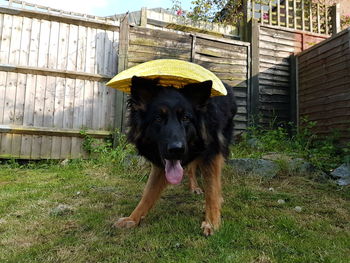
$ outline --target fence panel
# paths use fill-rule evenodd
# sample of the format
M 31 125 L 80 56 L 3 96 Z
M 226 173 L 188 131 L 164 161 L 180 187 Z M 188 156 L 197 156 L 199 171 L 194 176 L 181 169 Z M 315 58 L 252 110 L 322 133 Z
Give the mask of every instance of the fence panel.
M 119 22 L 105 20 L 105 19 L 49 10 L 33 9 L 26 8 L 21 5 L 17 7 L 12 5 L 23 3 L 18 1 L 10 1 L 10 6 L 0 8 L 1 33 L 0 38 L 0 157 L 10 157 L 28 159 L 58 159 L 84 157 L 85 153 L 82 149 L 82 139 L 80 133 L 81 129 L 87 129 L 92 136 L 103 137 L 109 136 L 114 126 L 115 113 L 116 91 L 105 87 L 104 83 L 117 73 L 117 59 L 119 36 Z
M 293 86 L 291 59 L 291 55 L 295 54 L 327 38 L 325 35 L 314 34 L 292 29 L 285 29 L 267 25 L 257 25 L 253 26 L 252 41 L 252 49 L 255 53 L 252 67 L 253 73 L 252 79 L 257 79 L 253 84 L 252 91 L 256 98 L 255 102 L 252 102 L 252 111 L 260 124 L 268 125 L 275 121 L 275 124 L 282 122 L 287 122 L 293 119 L 291 115 L 291 97 Z
M 238 113 L 235 118 L 236 124 L 236 133 L 242 132 L 247 128 L 248 118 L 249 75 L 250 47 L 249 43 L 222 38 L 217 38 L 202 34 L 192 34 L 177 32 L 178 33 L 137 27 L 129 27 L 128 39 L 127 62 L 126 68 L 134 66 L 140 63 L 155 59 L 174 58 L 194 62 L 214 72 L 220 79 L 233 87 L 237 98 L 238 108 Z M 120 119 L 117 119 L 117 123 L 125 124 L 125 114 L 120 114 Z
M 327 135 L 331 135 L 333 131 L 339 131 L 342 140 L 350 141 L 350 45 L 350 30 L 348 29 L 317 45 L 303 52 L 297 56 L 299 85 L 298 90 L 299 118 L 307 117 L 311 121 L 316 121 L 317 123 L 315 130 L 318 134 Z

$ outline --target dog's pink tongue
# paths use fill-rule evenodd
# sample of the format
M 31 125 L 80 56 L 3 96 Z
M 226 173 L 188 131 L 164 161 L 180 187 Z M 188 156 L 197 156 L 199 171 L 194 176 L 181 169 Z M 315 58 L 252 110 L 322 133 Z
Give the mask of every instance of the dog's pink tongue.
M 183 173 L 183 169 L 181 165 L 179 160 L 165 160 L 165 173 L 167 181 L 171 184 L 178 184 L 182 181 Z

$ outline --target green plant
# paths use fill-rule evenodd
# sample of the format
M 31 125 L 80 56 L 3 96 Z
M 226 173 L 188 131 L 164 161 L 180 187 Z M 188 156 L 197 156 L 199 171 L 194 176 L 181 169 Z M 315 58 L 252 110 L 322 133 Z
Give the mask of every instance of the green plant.
M 290 124 L 286 125 L 276 125 L 274 121 L 267 127 L 256 125 L 249 128 L 246 134 L 242 136 L 241 141 L 232 148 L 232 158 L 240 157 L 259 158 L 267 153 L 282 153 L 288 156 L 302 158 L 308 161 L 318 168 L 324 171 L 329 171 L 335 168 L 344 162 L 350 163 L 350 143 L 346 146 L 342 146 L 338 143 L 340 135 L 336 130 L 331 136 L 324 137 L 313 132 L 316 122 L 310 121 L 303 117 L 298 128 L 294 127 Z

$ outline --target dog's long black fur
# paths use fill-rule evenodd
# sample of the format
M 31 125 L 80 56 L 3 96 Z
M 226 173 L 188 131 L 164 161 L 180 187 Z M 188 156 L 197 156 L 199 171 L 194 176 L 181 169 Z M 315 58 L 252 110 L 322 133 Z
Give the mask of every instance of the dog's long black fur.
M 225 157 L 228 153 L 233 134 L 233 118 L 237 110 L 236 104 L 231 87 L 226 86 L 228 93 L 226 96 L 222 96 L 210 97 L 212 85 L 211 81 L 187 85 L 180 89 L 160 86 L 157 80 L 153 80 L 137 77 L 133 77 L 132 82 L 130 99 L 128 101 L 129 116 L 128 123 L 128 140 L 137 146 L 139 153 L 155 165 L 159 167 L 164 167 L 164 159 L 179 159 L 184 166 L 196 159 L 200 158 L 205 161 L 210 161 L 216 154 L 221 154 Z

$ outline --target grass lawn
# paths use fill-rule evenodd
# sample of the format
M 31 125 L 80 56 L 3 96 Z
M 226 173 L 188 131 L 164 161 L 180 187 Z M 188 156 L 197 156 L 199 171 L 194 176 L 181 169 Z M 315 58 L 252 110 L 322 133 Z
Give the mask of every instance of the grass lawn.
M 113 229 L 111 226 L 114 220 L 122 216 L 128 216 L 139 200 L 146 180 L 146 169 L 133 170 L 117 169 L 109 165 L 104 166 L 93 162 L 79 161 L 64 166 L 57 164 L 44 163 L 23 167 L 4 165 L 0 166 L 0 262 L 75 262 L 221 262 L 257 262 L 261 263 L 276 262 L 341 262 L 350 263 L 350 187 L 341 188 L 329 182 L 317 182 L 310 176 L 296 175 L 292 176 L 282 175 L 272 179 L 265 179 L 251 175 L 238 174 L 226 167 L 223 178 L 225 200 L 222 212 L 223 224 L 220 230 L 213 236 L 206 238 L 201 234 L 200 226 L 203 216 L 203 196 L 192 195 L 187 188 L 187 179 L 179 186 L 168 188 L 156 206 L 144 220 L 138 228 L 126 230 Z M 62 203 L 72 208 L 59 214 L 53 209 Z M 293 208 L 299 206 L 303 209 L 298 212 Z M 286 200 L 284 204 L 279 204 L 278 199 Z

